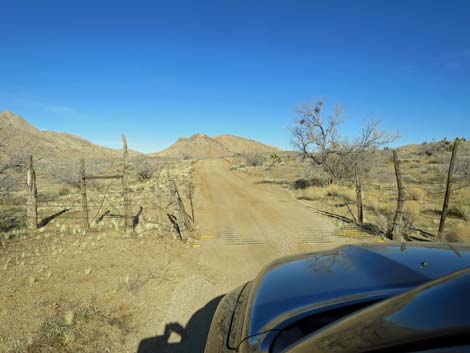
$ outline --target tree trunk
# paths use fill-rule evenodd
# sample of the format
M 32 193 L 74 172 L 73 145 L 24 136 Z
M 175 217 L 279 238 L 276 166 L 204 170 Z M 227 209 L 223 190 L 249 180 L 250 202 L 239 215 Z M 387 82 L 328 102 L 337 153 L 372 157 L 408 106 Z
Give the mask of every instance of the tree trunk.
M 440 221 L 438 235 L 440 241 L 445 241 L 444 237 L 445 223 L 448 211 L 449 201 L 451 196 L 452 186 L 452 179 L 455 168 L 455 162 L 459 145 L 461 141 L 457 138 L 454 142 L 452 152 L 448 173 L 447 183 L 445 195 Z

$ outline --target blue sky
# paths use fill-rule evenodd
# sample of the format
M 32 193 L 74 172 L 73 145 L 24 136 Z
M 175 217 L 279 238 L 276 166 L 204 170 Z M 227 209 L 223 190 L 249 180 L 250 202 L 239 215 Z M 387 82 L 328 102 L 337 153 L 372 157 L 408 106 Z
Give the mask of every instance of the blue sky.
M 322 98 L 330 111 L 338 102 L 345 107 L 344 133 L 354 136 L 365 118 L 379 118 L 385 128 L 399 131 L 402 137 L 399 144 L 459 136 L 470 137 L 470 0 L 427 1 L 368 1 L 246 0 L 96 1 L 0 0 L 0 110 L 13 110 L 40 128 L 71 132 L 109 147 L 120 147 L 120 132 L 126 132 L 131 148 L 147 152 L 159 151 L 180 137 L 202 132 L 211 135 L 229 133 L 252 138 L 284 148 L 289 148 L 289 128 L 296 104 Z

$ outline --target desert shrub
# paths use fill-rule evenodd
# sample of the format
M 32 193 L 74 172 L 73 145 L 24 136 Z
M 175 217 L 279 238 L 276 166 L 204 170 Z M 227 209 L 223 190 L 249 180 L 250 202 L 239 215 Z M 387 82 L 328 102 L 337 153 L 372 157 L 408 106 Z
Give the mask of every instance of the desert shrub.
M 325 196 L 326 192 L 326 189 L 322 187 L 310 186 L 312 187 L 305 188 L 297 194 L 297 198 L 302 200 L 306 200 L 313 201 L 321 199 Z
M 39 333 L 32 346 L 53 347 L 57 348 L 64 347 L 76 341 L 82 335 L 82 325 L 99 313 L 94 305 L 84 307 L 80 307 L 60 313 L 45 320 L 40 328 Z
M 153 176 L 154 170 L 147 166 L 145 166 L 138 170 L 137 173 L 138 178 L 140 181 L 144 181 L 149 179 Z
M 408 228 L 413 227 L 418 218 L 421 213 L 422 207 L 421 203 L 418 201 L 411 200 L 405 202 L 405 207 L 404 212 L 405 212 L 403 216 L 402 225 L 403 228 Z
M 340 198 L 348 202 L 352 202 L 356 200 L 356 195 L 355 191 L 345 186 L 339 185 L 329 185 L 327 188 L 326 192 L 326 196 Z
M 417 201 L 423 201 L 426 195 L 426 191 L 418 187 L 410 187 L 406 188 L 406 195 L 407 195 L 409 199 Z
M 408 175 L 404 175 L 403 174 L 402 179 L 406 186 L 406 184 L 419 184 L 419 182 L 414 176 Z
M 262 166 L 266 158 L 262 155 L 257 153 L 245 153 L 247 154 L 242 154 L 242 157 L 245 161 L 248 166 Z
M 426 214 L 437 216 L 440 216 L 442 211 L 442 206 L 438 206 L 437 204 L 429 203 L 424 203 L 423 205 L 422 212 Z
M 470 226 L 467 224 L 460 223 L 458 224 L 454 224 L 449 226 L 447 231 L 446 232 L 446 237 L 447 241 L 452 242 L 470 242 Z
M 470 221 L 470 206 L 458 205 L 451 205 L 448 210 L 448 215 L 451 216 L 465 220 Z
M 306 179 L 302 178 L 300 179 L 298 179 L 293 182 L 293 188 L 296 189 L 305 189 L 310 186 L 311 186 L 310 181 Z
M 271 156 L 270 155 L 272 165 L 278 164 L 281 163 L 281 158 L 278 154 L 274 153 L 272 153 Z
M 79 159 L 74 160 L 58 161 L 40 161 L 36 164 L 37 166 L 36 171 L 38 175 L 45 175 L 52 176 L 57 181 L 64 184 L 75 187 L 80 187 L 80 167 L 81 163 Z M 119 167 L 119 160 L 113 159 L 86 159 L 85 163 L 86 175 L 97 175 L 104 174 L 112 170 L 112 175 Z
M 66 161 L 58 163 L 44 163 L 46 162 L 40 164 L 40 172 L 45 171 L 43 172 L 51 176 L 59 182 L 75 187 L 80 187 L 80 177 L 79 173 L 80 167 L 80 161 Z
M 261 179 L 263 180 L 256 181 L 255 184 L 266 184 L 283 185 L 290 185 L 290 183 L 288 180 L 280 179 Z
M 12 192 L 16 189 L 15 188 L 19 183 L 19 182 L 14 176 L 10 175 L 0 175 L 0 200 L 3 201 L 7 202 L 6 201 L 10 200 Z
M 317 200 L 321 199 L 325 197 L 337 198 L 342 200 L 348 203 L 355 202 L 356 198 L 355 191 L 345 186 L 341 185 L 329 185 L 325 187 L 319 186 L 309 186 L 301 189 L 301 190 L 297 195 L 297 199 L 312 200 Z
M 420 214 L 422 207 L 421 203 L 418 201 L 411 200 L 405 202 L 405 207 L 404 211 L 407 213 L 418 215 Z
M 145 181 L 151 179 L 153 175 L 163 167 L 162 162 L 158 160 L 149 158 L 136 157 L 131 160 L 130 165 L 134 175 L 136 176 L 139 181 Z
M 63 196 L 67 195 L 71 193 L 69 188 L 65 187 L 61 187 L 63 188 L 60 188 L 58 192 L 59 196 Z
M 308 163 L 304 163 L 302 172 L 301 173 L 301 177 L 293 182 L 293 189 L 304 189 L 311 186 L 316 186 L 320 187 L 322 186 L 326 186 L 330 184 L 331 177 L 322 169 L 312 165 L 309 161 Z
M 26 224 L 26 212 L 24 208 L 0 208 L 0 232 L 7 232 L 16 229 L 24 227 Z
M 465 142 L 460 145 L 456 163 L 455 177 L 458 179 L 467 181 L 470 180 L 470 142 Z
M 374 222 L 383 233 L 388 234 L 391 232 L 394 215 L 396 204 L 392 202 L 380 202 L 374 201 L 374 202 L 366 204 L 367 208 L 373 216 Z
M 366 204 L 366 207 L 372 215 L 370 219 L 384 234 L 391 234 L 396 210 L 396 201 L 379 202 L 376 201 Z M 402 221 L 402 230 L 413 227 L 421 211 L 421 204 L 416 201 L 407 201 L 405 204 L 405 208 Z
M 292 183 L 292 187 L 297 190 L 300 189 L 305 189 L 311 186 L 316 186 L 320 187 L 328 185 L 329 181 L 328 178 L 321 176 L 312 176 L 309 178 L 300 178 L 296 180 Z
M 417 153 L 420 155 L 424 155 L 429 157 L 441 152 L 447 152 L 451 150 L 452 149 L 452 145 L 451 141 L 443 140 L 438 142 L 424 143 L 419 147 Z

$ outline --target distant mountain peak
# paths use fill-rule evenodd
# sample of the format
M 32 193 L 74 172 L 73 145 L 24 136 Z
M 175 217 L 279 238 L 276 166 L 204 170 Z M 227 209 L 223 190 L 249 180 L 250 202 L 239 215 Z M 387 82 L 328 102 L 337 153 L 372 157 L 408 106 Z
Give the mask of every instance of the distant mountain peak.
M 103 158 L 110 157 L 120 157 L 123 152 L 94 144 L 78 136 L 63 132 L 47 131 L 41 131 L 20 116 L 10 111 L 0 112 L 0 142 L 0 151 L 10 154 L 33 154 L 42 158 L 53 159 Z M 130 150 L 130 153 L 137 153 Z
M 180 158 L 184 157 L 199 158 L 222 157 L 233 155 L 239 153 L 271 153 L 279 150 L 279 149 L 256 141 L 251 139 L 241 137 L 229 134 L 225 134 L 212 137 L 202 133 L 197 133 L 187 138 L 179 138 L 176 143 L 164 150 L 158 153 L 158 155 L 167 157 Z
M 31 124 L 26 120 L 20 116 L 10 111 L 6 110 L 0 113 L 0 123 L 16 129 L 18 129 L 31 134 L 37 134 L 41 131 Z

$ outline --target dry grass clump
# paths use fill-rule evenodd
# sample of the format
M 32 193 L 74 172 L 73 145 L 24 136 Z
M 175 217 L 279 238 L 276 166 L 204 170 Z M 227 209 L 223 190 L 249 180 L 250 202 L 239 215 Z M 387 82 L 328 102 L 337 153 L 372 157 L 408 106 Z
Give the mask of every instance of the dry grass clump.
M 405 210 L 404 208 L 405 213 L 407 213 L 413 215 L 419 215 L 421 212 L 422 208 L 422 204 L 418 201 L 409 200 L 411 201 L 405 201 Z
M 329 185 L 326 189 L 326 196 L 339 198 L 343 200 L 348 202 L 352 202 L 356 200 L 356 194 L 354 190 L 342 185 Z
M 306 188 L 302 190 L 297 192 L 297 198 L 307 200 L 313 201 L 323 199 L 328 197 L 340 199 L 346 202 L 355 202 L 356 198 L 355 191 L 345 186 L 332 184 L 326 187 L 312 186 Z
M 297 198 L 299 199 L 308 200 L 312 201 L 319 200 L 325 197 L 326 193 L 326 189 L 321 187 L 318 187 L 313 186 L 306 188 L 298 192 L 297 193 Z
M 257 166 L 262 166 L 266 160 L 266 157 L 261 154 L 257 153 L 245 153 L 240 155 L 240 156 L 244 161 L 246 165 L 254 167 Z
M 407 195 L 409 199 L 417 201 L 422 201 L 424 200 L 426 195 L 426 191 L 424 189 L 417 187 L 410 187 L 406 188 L 406 195 Z
M 452 242 L 469 242 L 470 240 L 470 228 L 469 224 L 459 223 L 457 224 L 449 225 L 447 233 L 446 231 L 446 237 L 447 241 Z
M 73 342 L 80 333 L 80 325 L 91 318 L 92 316 L 97 314 L 97 309 L 93 306 L 89 306 L 85 307 L 81 307 L 75 310 L 69 310 L 62 314 L 52 317 L 45 321 L 41 327 L 40 334 L 40 341 L 42 341 L 46 344 L 54 347 L 67 345 Z

